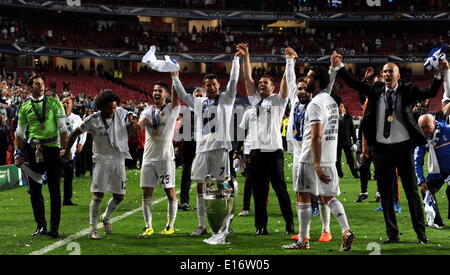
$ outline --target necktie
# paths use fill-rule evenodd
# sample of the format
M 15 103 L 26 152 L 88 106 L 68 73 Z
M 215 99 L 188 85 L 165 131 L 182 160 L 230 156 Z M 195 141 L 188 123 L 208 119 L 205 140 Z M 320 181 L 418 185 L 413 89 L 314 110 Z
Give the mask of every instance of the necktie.
M 390 135 L 391 121 L 388 120 L 389 117 L 392 116 L 394 107 L 393 105 L 392 98 L 392 92 L 390 91 L 386 92 L 387 104 L 385 112 L 384 126 L 383 137 L 387 139 Z

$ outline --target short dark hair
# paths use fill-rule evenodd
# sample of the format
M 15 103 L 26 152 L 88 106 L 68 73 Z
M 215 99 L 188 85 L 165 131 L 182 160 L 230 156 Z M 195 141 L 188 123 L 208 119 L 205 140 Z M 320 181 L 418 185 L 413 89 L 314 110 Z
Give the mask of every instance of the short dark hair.
M 299 77 L 297 80 L 296 84 L 300 83 L 301 82 L 306 82 L 306 77 Z
M 160 81 L 158 81 L 154 83 L 154 85 L 158 85 L 163 87 L 166 91 L 167 92 L 171 93 L 169 92 L 171 91 L 169 87 L 169 86 L 166 82 Z
M 308 69 L 314 71 L 314 80 L 318 80 L 320 82 L 319 87 L 322 89 L 324 89 L 328 87 L 330 80 L 328 71 L 325 67 L 316 65 L 312 65 L 308 67 Z
M 120 104 L 120 97 L 111 90 L 109 89 L 104 89 L 106 90 L 102 90 L 95 98 L 94 105 L 97 110 L 102 110 L 106 105 L 107 104 L 113 102 L 117 102 L 117 104 Z
M 218 80 L 218 76 L 215 74 L 209 73 L 211 74 L 206 74 L 203 79 L 203 81 L 207 80 L 211 80 L 214 79 Z
M 269 78 L 274 86 L 276 85 L 276 81 L 275 80 L 272 76 L 268 75 L 262 75 L 260 78 L 260 79 L 265 78 Z
M 44 82 L 45 80 L 45 79 L 42 75 L 36 74 L 28 78 L 27 82 L 27 86 L 32 87 L 30 86 L 34 86 L 33 85 L 34 80 L 39 78 L 43 80 Z

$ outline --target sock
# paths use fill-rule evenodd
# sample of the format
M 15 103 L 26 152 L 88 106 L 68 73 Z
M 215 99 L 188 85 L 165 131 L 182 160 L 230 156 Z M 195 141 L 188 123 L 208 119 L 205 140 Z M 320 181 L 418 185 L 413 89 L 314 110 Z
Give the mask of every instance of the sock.
M 197 213 L 199 222 L 199 226 L 206 227 L 206 212 L 205 205 L 204 201 L 203 194 L 198 194 L 197 199 Z
M 152 228 L 152 197 L 150 196 L 143 196 L 142 203 L 142 207 L 143 215 L 145 223 L 146 228 Z
M 102 199 L 101 198 L 93 197 L 91 200 L 91 201 L 89 209 L 90 219 L 90 223 L 91 227 L 96 228 L 97 223 L 98 219 L 98 216 L 100 205 L 102 201 Z
M 299 221 L 300 227 L 299 232 L 299 241 L 302 242 L 305 238 L 309 238 L 310 223 L 312 216 L 312 210 L 311 203 L 307 204 L 297 204 L 297 209 L 300 222 Z
M 321 218 L 322 226 L 322 231 L 325 231 L 330 232 L 330 209 L 327 204 L 323 202 L 319 202 L 320 218 Z
M 177 199 L 173 200 L 169 200 L 168 205 L 168 221 L 166 225 L 166 228 L 173 228 L 177 213 L 178 205 Z
M 118 201 L 113 198 L 111 198 L 108 203 L 107 207 L 104 213 L 103 212 L 103 217 L 105 220 L 109 220 L 111 215 L 118 207 L 121 202 L 122 201 Z
M 334 198 L 328 202 L 328 205 L 331 210 L 331 211 L 338 221 L 342 229 L 342 233 L 343 232 L 348 229 L 350 229 L 350 227 L 349 227 L 346 215 L 343 205 L 338 200 Z

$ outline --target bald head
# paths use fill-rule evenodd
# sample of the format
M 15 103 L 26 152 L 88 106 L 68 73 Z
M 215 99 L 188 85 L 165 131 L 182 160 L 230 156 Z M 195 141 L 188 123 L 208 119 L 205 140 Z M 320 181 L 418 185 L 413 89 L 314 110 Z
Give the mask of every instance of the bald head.
M 383 67 L 382 73 L 381 74 L 386 85 L 389 89 L 393 88 L 397 85 L 400 78 L 400 74 L 399 67 L 394 63 L 386 63 Z
M 421 129 L 423 133 L 426 137 L 430 137 L 433 135 L 436 126 L 434 118 L 431 114 L 426 114 L 419 117 L 418 124 Z

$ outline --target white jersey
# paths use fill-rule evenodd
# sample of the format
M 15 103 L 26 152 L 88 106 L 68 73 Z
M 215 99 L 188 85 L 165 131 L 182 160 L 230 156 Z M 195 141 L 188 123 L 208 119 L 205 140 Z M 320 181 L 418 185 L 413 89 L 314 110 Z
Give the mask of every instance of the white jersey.
M 177 77 L 172 78 L 175 90 L 181 100 L 194 110 L 195 120 L 195 129 L 196 153 L 211 151 L 221 149 L 227 149 L 228 151 L 232 150 L 230 131 L 231 122 L 236 94 L 236 89 L 239 76 L 239 57 L 235 57 L 230 74 L 230 78 L 225 92 L 221 93 L 217 101 L 206 98 L 193 97 L 191 94 L 187 94 L 179 78 Z
M 339 115 L 337 103 L 335 101 L 327 92 L 321 92 L 313 98 L 311 102 L 308 105 L 305 116 L 303 141 L 302 150 L 300 158 L 300 162 L 304 163 L 313 164 L 312 143 L 311 129 L 313 124 L 323 124 L 323 128 L 321 144 L 321 164 L 326 166 L 335 165 L 337 152 L 338 124 Z
M 254 95 L 249 97 L 249 101 L 253 107 L 254 111 L 250 116 L 250 124 L 253 124 L 254 130 L 251 136 L 252 150 L 259 149 L 262 151 L 273 152 L 283 148 L 281 133 L 281 125 L 288 100 L 283 98 L 280 94 L 273 94 L 261 101 L 261 94 L 257 93 Z
M 71 133 L 82 124 L 82 120 L 80 116 L 73 113 L 70 114 L 70 115 L 66 117 L 66 123 L 69 134 Z M 83 133 L 78 137 L 76 142 L 75 142 L 70 150 L 71 150 L 71 156 L 74 157 L 75 155 L 76 149 L 78 145 L 84 145 L 86 138 L 87 133 Z
M 291 105 L 291 109 L 286 136 L 288 141 L 291 141 L 296 149 L 301 148 L 303 138 L 304 124 L 305 113 L 307 105 L 300 103 L 297 94 L 297 85 L 295 71 L 295 65 L 293 59 L 286 59 L 286 80 L 289 91 L 289 98 Z M 324 90 L 328 93 L 330 93 L 334 85 L 335 80 L 336 76 L 336 70 L 330 67 L 329 73 L 330 79 L 329 86 Z
M 173 109 L 172 104 L 168 103 L 163 109 L 158 109 L 153 105 L 143 111 L 140 117 L 148 119 L 148 123 L 145 125 L 146 137 L 143 158 L 143 163 L 157 161 L 168 160 L 172 160 L 175 158 L 174 154 L 173 139 L 177 117 L 179 116 L 180 109 L 179 105 Z
M 96 112 L 85 119 L 78 128 L 83 132 L 91 132 L 93 139 L 93 161 L 94 163 L 98 162 L 107 163 L 119 164 L 123 162 L 124 158 L 118 148 L 113 146 L 110 141 L 107 130 L 107 126 L 109 128 L 113 122 L 113 119 L 105 119 L 103 122 L 100 112 Z M 116 110 L 116 111 L 120 108 L 117 108 Z
M 251 109 L 246 110 L 244 114 L 240 124 L 239 127 L 245 130 L 247 130 L 247 134 L 243 144 L 244 146 L 244 154 L 248 155 L 250 153 L 252 145 L 252 140 L 251 138 L 255 130 L 254 128 L 255 124 L 254 123 L 250 123 L 250 118 L 255 111 L 253 108 Z

